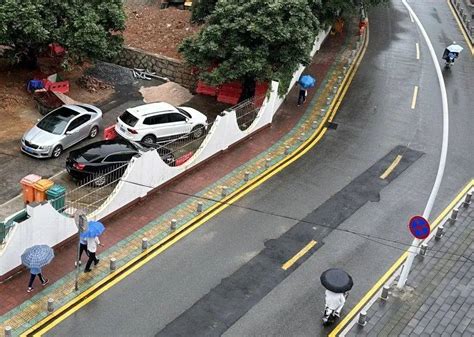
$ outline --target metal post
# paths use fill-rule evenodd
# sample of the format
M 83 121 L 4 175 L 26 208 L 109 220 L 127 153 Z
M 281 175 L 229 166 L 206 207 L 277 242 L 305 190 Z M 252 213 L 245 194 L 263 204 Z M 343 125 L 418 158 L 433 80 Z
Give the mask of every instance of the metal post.
M 336 94 L 338 89 L 337 85 L 336 87 L 335 85 L 333 88 L 333 94 Z
M 422 256 L 425 256 L 426 254 L 428 245 L 425 243 L 424 242 L 421 246 L 419 254 Z
M 148 240 L 147 238 L 143 238 L 142 241 L 142 250 L 144 250 L 148 249 Z
M 176 230 L 177 226 L 177 221 L 176 219 L 172 219 L 170 224 L 170 228 L 172 231 Z
M 247 182 L 249 181 L 250 177 L 250 173 L 249 171 L 245 171 L 244 174 L 244 181 Z
M 203 211 L 203 204 L 202 202 L 198 202 L 197 205 L 197 212 L 200 213 Z
M 390 287 L 388 285 L 384 285 L 382 290 L 381 299 L 385 301 L 388 299 Z
M 4 333 L 5 337 L 12 337 L 12 327 L 10 326 L 5 326 L 4 331 Z
M 116 269 L 116 259 L 112 257 L 110 260 L 110 271 L 115 271 Z
M 332 99 L 331 97 L 327 97 L 326 104 L 328 106 L 330 106 Z
M 435 240 L 440 240 L 444 234 L 444 227 L 441 225 L 440 225 L 437 230 L 435 236 Z
M 472 197 L 472 192 L 470 192 L 466 194 L 465 199 L 462 205 L 463 205 L 464 208 L 466 208 L 470 206 Z
M 47 310 L 50 314 L 51 313 L 54 311 L 54 299 L 50 298 L 48 298 L 47 305 Z
M 290 153 L 290 146 L 285 146 L 285 153 L 284 151 L 285 155 L 286 155 Z
M 318 125 L 318 122 L 317 121 L 313 121 L 312 126 L 312 128 L 316 129 Z
M 222 186 L 221 196 L 224 197 L 226 197 L 228 193 L 228 189 L 227 186 Z
M 324 116 L 326 111 L 326 109 L 322 108 L 321 110 L 320 108 L 321 116 Z
M 454 208 L 449 219 L 449 223 L 452 225 L 454 225 L 457 219 L 458 214 L 459 210 L 460 209 L 455 208 L 455 210 Z
M 364 326 L 367 324 L 366 317 L 367 317 L 367 313 L 365 311 L 361 311 L 359 315 L 359 316 L 357 324 L 363 327 Z

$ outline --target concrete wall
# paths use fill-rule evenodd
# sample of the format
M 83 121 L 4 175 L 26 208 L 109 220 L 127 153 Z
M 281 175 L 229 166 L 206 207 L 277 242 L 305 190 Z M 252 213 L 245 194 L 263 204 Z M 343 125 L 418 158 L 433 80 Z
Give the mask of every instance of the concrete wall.
M 191 73 L 191 69 L 185 65 L 183 61 L 152 53 L 131 47 L 125 47 L 114 62 L 120 65 L 131 68 L 137 68 L 146 69 L 153 72 L 156 72 L 156 75 L 168 78 L 169 80 L 177 83 L 193 91 L 195 89 L 197 81 L 197 77 Z

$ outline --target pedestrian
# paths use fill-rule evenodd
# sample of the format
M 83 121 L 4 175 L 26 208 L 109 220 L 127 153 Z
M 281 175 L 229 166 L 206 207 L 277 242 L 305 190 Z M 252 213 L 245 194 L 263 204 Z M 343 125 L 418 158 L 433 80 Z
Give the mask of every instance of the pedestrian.
M 336 293 L 326 289 L 325 292 L 326 312 L 335 316 L 336 317 L 340 317 L 340 314 L 343 307 L 345 303 L 346 298 L 346 294 L 344 293 Z
M 95 266 L 96 265 L 98 264 L 100 260 L 96 258 L 97 245 L 103 246 L 100 242 L 98 237 L 96 236 L 91 238 L 89 237 L 86 239 L 87 243 L 87 252 L 89 253 L 89 257 L 86 265 L 84 271 L 86 273 L 91 271 L 90 267 L 93 261 Z
M 89 257 L 89 253 L 87 249 L 87 239 L 83 237 L 80 237 L 79 248 L 79 259 L 78 263 L 80 267 L 82 263 L 81 260 L 81 258 L 84 251 L 86 255 L 87 256 Z
M 300 86 L 298 101 L 298 106 L 305 103 L 307 94 L 307 90 Z
M 47 278 L 44 278 L 41 272 L 41 268 L 30 268 L 30 280 L 29 280 L 27 292 L 30 293 L 33 289 L 32 285 L 33 285 L 34 280 L 38 274 L 39 279 L 44 287 L 49 281 Z

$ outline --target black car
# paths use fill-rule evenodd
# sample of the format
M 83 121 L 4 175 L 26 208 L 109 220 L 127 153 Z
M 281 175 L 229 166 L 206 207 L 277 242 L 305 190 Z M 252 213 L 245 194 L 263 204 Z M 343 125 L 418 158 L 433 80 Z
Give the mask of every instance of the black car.
M 116 140 L 106 140 L 92 143 L 76 150 L 70 152 L 66 162 L 66 168 L 68 172 L 75 180 L 86 181 L 91 181 L 95 186 L 100 187 L 111 181 L 117 180 L 124 173 L 126 168 L 132 157 L 138 154 L 140 149 L 144 149 L 140 145 L 129 142 L 123 139 Z M 162 159 L 170 166 L 174 166 L 175 158 L 169 149 L 161 147 L 158 150 Z

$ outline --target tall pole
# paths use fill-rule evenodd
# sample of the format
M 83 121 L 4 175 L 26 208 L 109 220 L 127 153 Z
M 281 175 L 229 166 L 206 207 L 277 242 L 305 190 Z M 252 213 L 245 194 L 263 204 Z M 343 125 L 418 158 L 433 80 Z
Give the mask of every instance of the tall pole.
M 83 232 L 87 230 L 87 219 L 83 211 L 77 211 L 75 215 L 75 219 L 78 230 L 78 241 L 77 248 L 76 263 L 75 284 L 75 288 L 74 286 L 75 291 L 79 291 L 79 286 L 78 282 L 79 278 L 80 268 L 79 264 L 80 260 L 80 245 L 81 235 Z
M 420 29 L 429 49 L 435 68 L 437 75 L 441 93 L 443 117 L 443 130 L 442 145 L 438 169 L 435 181 L 425 209 L 423 213 L 423 217 L 428 220 L 431 213 L 434 202 L 438 193 L 439 189 L 444 173 L 446 162 L 448 148 L 449 130 L 449 114 L 446 89 L 440 66 L 438 62 L 436 53 L 429 38 L 429 37 L 420 21 L 415 13 L 405 0 L 401 1 L 406 7 Z M 404 264 L 397 286 L 399 289 L 403 288 L 406 283 L 412 265 L 415 257 L 417 254 L 422 240 L 414 239 L 409 249 L 407 259 Z

